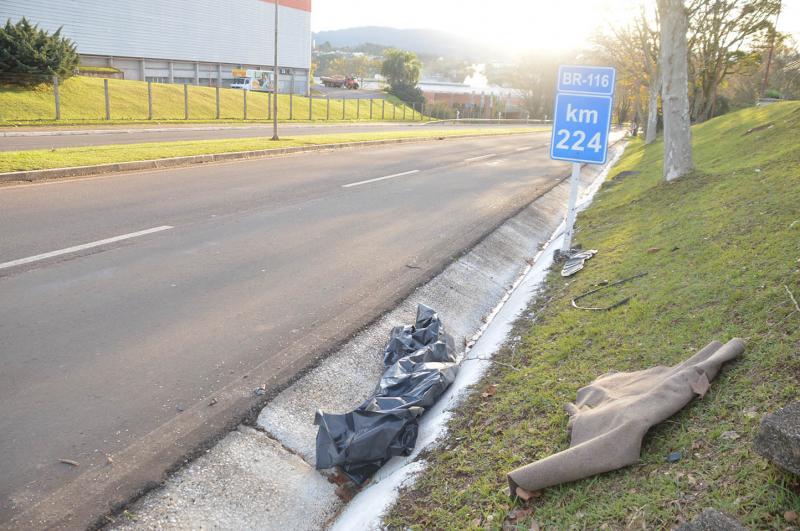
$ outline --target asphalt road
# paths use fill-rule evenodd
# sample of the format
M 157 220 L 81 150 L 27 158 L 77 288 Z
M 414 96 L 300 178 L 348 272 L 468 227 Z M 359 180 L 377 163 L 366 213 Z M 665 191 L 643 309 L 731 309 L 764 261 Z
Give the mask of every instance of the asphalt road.
M 450 260 L 567 174 L 568 166 L 547 158 L 548 133 L 535 133 L 314 153 L 267 159 L 0 188 L 0 367 L 0 525 L 84 473 L 137 463 L 135 458 L 109 461 L 135 447 L 171 448 L 175 442 L 158 430 L 199 410 L 234 416 L 219 390 L 238 384 L 248 401 L 259 383 L 280 381 L 355 332 L 442 268 Z M 221 396 L 218 404 L 208 407 L 211 396 Z M 79 466 L 64 464 L 60 459 L 74 460 Z
M 120 127 L 90 130 L 73 130 L 66 134 L 64 130 L 51 130 L 52 134 L 38 134 L 34 136 L 16 136 L 0 137 L 0 152 L 39 149 L 49 149 L 100 145 L 179 141 L 210 140 L 239 138 L 268 137 L 272 135 L 272 126 L 268 124 L 241 126 L 216 126 L 176 127 L 172 126 L 125 128 Z M 502 125 L 440 124 L 425 125 L 418 122 L 400 123 L 390 122 L 346 125 L 302 125 L 280 124 L 280 135 L 287 137 L 307 135 L 393 131 L 407 131 L 415 128 L 464 129 L 508 127 Z

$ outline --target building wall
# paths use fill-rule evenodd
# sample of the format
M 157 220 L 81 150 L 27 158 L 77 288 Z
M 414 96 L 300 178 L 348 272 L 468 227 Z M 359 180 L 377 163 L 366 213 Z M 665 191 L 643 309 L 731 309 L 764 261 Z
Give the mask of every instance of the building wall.
M 157 59 L 166 61 L 260 65 L 272 65 L 274 53 L 274 3 L 262 0 L 147 0 L 125 1 L 91 0 L 1 0 L 0 5 L 0 20 L 16 21 L 23 17 L 49 31 L 54 31 L 63 26 L 62 33 L 74 41 L 81 55 L 92 56 Z M 308 70 L 311 59 L 310 0 L 283 0 L 279 10 L 279 64 L 284 67 Z M 192 65 L 191 75 L 181 72 L 179 78 L 195 77 Z M 136 79 L 140 77 L 126 75 L 126 79 Z
M 233 80 L 232 69 L 254 69 L 259 70 L 272 69 L 271 65 L 190 62 L 186 61 L 174 61 L 91 55 L 81 55 L 80 64 L 88 66 L 112 66 L 122 71 L 122 79 L 181 84 L 185 83 L 203 86 L 214 86 L 229 87 Z M 279 92 L 308 95 L 309 87 L 307 69 L 280 67 Z

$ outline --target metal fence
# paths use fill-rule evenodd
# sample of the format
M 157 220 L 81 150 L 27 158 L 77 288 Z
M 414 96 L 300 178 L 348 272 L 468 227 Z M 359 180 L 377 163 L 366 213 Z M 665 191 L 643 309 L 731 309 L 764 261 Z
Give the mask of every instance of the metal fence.
M 272 119 L 274 93 L 270 92 L 150 82 L 134 82 L 115 79 L 88 77 L 77 77 L 65 81 L 57 77 L 27 76 L 14 75 L 13 84 L 8 77 L 0 76 L 0 121 L 10 122 L 64 120 L 268 120 Z M 433 108 L 424 104 L 396 104 L 384 98 L 331 98 L 327 96 L 304 96 L 291 93 L 278 95 L 278 120 L 336 121 L 347 120 L 421 121 L 430 119 Z M 451 118 L 440 110 L 435 115 L 439 118 Z

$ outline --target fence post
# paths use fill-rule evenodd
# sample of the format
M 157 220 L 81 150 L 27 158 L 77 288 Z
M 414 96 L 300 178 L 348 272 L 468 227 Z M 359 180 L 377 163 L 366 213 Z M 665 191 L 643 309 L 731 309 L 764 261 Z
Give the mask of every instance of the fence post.
M 152 101 L 152 81 L 147 81 L 148 87 L 148 120 L 152 120 L 153 118 Z
M 382 98 L 381 120 L 384 120 L 385 118 L 385 104 L 386 100 Z
M 414 121 L 415 119 L 416 107 L 416 103 L 414 102 L 412 102 L 412 112 L 411 121 Z
M 188 93 L 188 84 L 184 83 L 184 110 L 185 120 L 189 120 L 189 114 Z
M 54 88 L 55 118 L 56 120 L 60 120 L 61 118 L 60 99 L 59 86 L 58 76 L 54 74 L 53 79 Z
M 313 121 L 313 96 L 309 91 L 309 121 Z
M 328 95 L 326 95 L 326 121 L 329 121 L 330 119 L 330 96 Z
M 220 118 L 220 88 L 218 85 L 215 89 L 216 109 L 216 119 L 219 120 Z
M 249 90 L 243 90 L 243 119 L 247 121 L 247 97 Z
M 346 99 L 342 98 L 342 120 L 345 120 L 346 116 Z
M 373 118 L 373 98 L 370 98 L 369 113 L 369 119 L 372 120 Z
M 110 110 L 109 89 L 108 80 L 107 77 L 104 81 L 104 86 L 105 108 L 105 119 L 110 121 Z
M 356 120 L 360 119 L 360 98 L 356 98 L 357 106 Z

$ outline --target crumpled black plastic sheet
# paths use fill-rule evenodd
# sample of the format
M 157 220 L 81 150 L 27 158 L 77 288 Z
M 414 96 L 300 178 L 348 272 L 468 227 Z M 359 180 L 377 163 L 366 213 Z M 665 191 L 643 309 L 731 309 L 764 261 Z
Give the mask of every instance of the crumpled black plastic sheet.
M 419 416 L 438 399 L 455 379 L 458 369 L 453 339 L 445 330 L 436 312 L 427 306 L 419 304 L 415 325 L 394 327 L 384 351 L 385 370 L 373 395 L 353 411 L 345 414 L 331 414 L 317 411 L 314 423 L 319 426 L 316 443 L 316 469 L 325 469 L 337 466 L 354 482 L 360 484 L 369 478 L 386 462 L 394 456 L 410 455 L 416 443 Z

